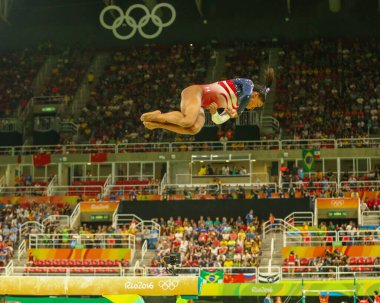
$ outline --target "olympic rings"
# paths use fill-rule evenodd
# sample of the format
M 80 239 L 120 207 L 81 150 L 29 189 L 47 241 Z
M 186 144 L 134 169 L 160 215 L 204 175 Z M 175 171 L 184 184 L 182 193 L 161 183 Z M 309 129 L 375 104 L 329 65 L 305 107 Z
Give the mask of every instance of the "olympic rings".
M 152 39 L 158 37 L 161 33 L 164 27 L 168 27 L 173 23 L 176 18 L 176 10 L 171 4 L 167 3 L 162 3 L 155 5 L 151 12 L 149 10 L 146 5 L 140 4 L 136 4 L 132 5 L 126 10 L 125 15 L 122 9 L 118 6 L 114 5 L 110 5 L 104 8 L 101 12 L 99 18 L 100 23 L 105 29 L 112 30 L 115 37 L 121 40 L 127 40 L 133 37 L 136 33 L 137 30 L 141 36 L 146 39 Z M 160 16 L 156 15 L 156 12 L 162 8 L 167 8 L 171 13 L 171 18 L 167 22 L 163 22 Z M 108 12 L 114 10 L 119 16 L 114 20 L 112 24 L 107 24 L 104 19 L 104 15 Z M 157 30 L 154 33 L 150 34 L 145 33 L 143 29 L 149 22 L 151 20 L 154 25 L 157 26 Z M 140 9 L 146 14 L 137 21 L 130 15 L 134 9 Z M 132 28 L 130 33 L 125 35 L 121 35 L 118 31 L 119 28 L 125 24 Z
M 331 200 L 331 202 L 330 202 L 333 206 L 338 207 L 340 207 L 344 205 L 345 204 L 344 200 Z
M 159 287 L 163 290 L 171 290 L 171 291 L 178 287 L 179 283 L 180 282 L 176 281 L 169 280 L 167 281 L 160 281 L 159 283 Z

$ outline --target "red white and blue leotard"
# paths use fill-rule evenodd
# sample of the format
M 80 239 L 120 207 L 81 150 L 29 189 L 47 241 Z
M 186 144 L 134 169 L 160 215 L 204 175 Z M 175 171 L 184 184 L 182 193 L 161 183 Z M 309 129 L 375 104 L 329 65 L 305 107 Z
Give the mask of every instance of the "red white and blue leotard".
M 239 115 L 246 107 L 250 100 L 252 93 L 254 85 L 252 81 L 248 79 L 236 78 L 238 79 L 219 81 L 211 84 L 201 85 L 203 92 L 201 102 L 201 106 L 204 108 L 208 108 L 210 104 L 215 102 L 219 108 L 236 109 Z M 225 104 L 221 104 L 221 100 L 225 99 Z

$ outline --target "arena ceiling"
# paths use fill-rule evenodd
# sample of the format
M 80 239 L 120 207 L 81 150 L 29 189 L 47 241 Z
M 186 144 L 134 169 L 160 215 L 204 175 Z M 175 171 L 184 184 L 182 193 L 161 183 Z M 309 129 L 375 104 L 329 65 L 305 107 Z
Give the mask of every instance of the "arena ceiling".
M 371 36 L 380 34 L 378 30 L 380 24 L 379 4 L 378 0 L 329 0 L 311 1 L 307 0 L 153 0 L 0 0 L 0 38 L 2 42 L 0 47 L 22 44 L 31 44 L 37 41 L 52 40 L 58 43 L 65 43 L 125 46 L 126 43 L 115 40 L 99 23 L 99 14 L 106 5 L 114 4 L 121 7 L 124 11 L 130 6 L 137 3 L 146 5 L 150 9 L 159 3 L 166 2 L 172 4 L 176 11 L 176 18 L 174 23 L 164 31 L 157 41 L 189 41 L 217 39 L 218 40 L 271 38 L 275 37 L 289 39 L 335 35 L 366 35 Z M 127 43 L 144 43 L 147 41 L 136 35 L 134 39 L 128 40 Z

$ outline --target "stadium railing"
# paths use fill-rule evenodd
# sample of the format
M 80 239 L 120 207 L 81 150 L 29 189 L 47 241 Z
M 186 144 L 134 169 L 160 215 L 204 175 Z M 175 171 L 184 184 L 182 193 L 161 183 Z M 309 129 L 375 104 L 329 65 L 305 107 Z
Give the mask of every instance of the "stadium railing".
M 49 216 L 43 220 L 42 219 L 42 223 L 46 228 L 46 226 L 50 226 L 52 225 L 57 227 L 60 226 L 64 226 L 69 227 L 70 225 L 70 217 L 67 215 L 51 215 Z
M 115 233 L 111 234 L 30 234 L 29 236 L 28 247 L 32 249 L 41 248 L 69 248 L 69 249 L 78 247 L 87 248 L 129 248 L 133 250 L 135 249 L 135 236 L 130 234 L 122 234 Z
M 380 138 L 354 138 L 352 139 L 313 139 L 291 140 L 273 140 L 251 141 L 229 141 L 222 143 L 218 141 L 208 142 L 196 142 L 150 143 L 135 143 L 113 144 L 91 144 L 55 145 L 23 146 L 8 146 L 0 147 L 0 155 L 28 155 L 44 153 L 58 154 L 89 153 L 96 153 L 100 152 L 113 153 L 138 152 L 164 152 L 187 151 L 231 151 L 244 149 L 251 150 L 283 150 L 311 148 L 318 149 L 361 148 L 380 148 Z
M 27 221 L 20 225 L 18 233 L 19 235 L 19 240 L 22 241 L 22 239 L 23 239 L 31 233 L 43 233 L 45 230 L 45 226 L 42 224 L 36 221 Z
M 286 239 L 287 241 L 286 234 L 289 233 L 294 233 L 294 237 L 301 239 L 299 240 L 300 242 L 302 237 L 301 234 L 301 230 L 292 224 L 282 219 L 280 219 L 276 218 L 272 224 L 269 220 L 265 222 L 264 221 L 263 230 L 263 239 L 267 238 L 267 234 L 277 233 L 281 233 L 283 234 L 284 246 L 288 245 L 287 244 Z
M 13 186 L 15 187 L 9 186 L 5 186 L 0 188 L 0 195 L 3 196 L 46 196 L 48 187 L 46 186 Z
M 325 266 L 321 267 L 313 266 L 281 266 L 281 276 L 282 280 L 297 280 L 301 279 L 308 280 L 326 280 L 330 279 L 337 280 L 338 278 L 339 268 L 336 266 Z
M 338 184 L 335 182 L 314 182 L 314 185 L 310 186 L 309 186 L 308 182 L 302 182 L 297 181 L 293 182 L 282 182 L 280 183 L 283 189 L 289 189 L 290 185 L 292 185 L 294 189 L 295 190 L 306 189 L 310 192 L 313 192 L 325 190 L 333 190 L 337 191 L 338 189 Z M 319 183 L 319 185 L 315 185 L 315 183 Z
M 294 226 L 298 226 L 311 225 L 311 227 L 314 223 L 314 213 L 312 212 L 293 212 L 286 217 L 285 216 L 284 221 Z
M 344 188 L 357 190 L 360 189 L 370 191 L 379 191 L 380 189 L 380 181 L 374 180 L 370 181 L 370 180 L 360 180 L 356 181 L 343 181 L 339 183 L 339 187 L 342 189 L 346 189 Z
M 156 195 L 159 194 L 159 185 L 154 184 L 138 185 L 113 185 L 109 184 L 111 185 L 106 186 L 104 191 L 106 196 L 128 196 L 132 192 L 139 192 L 142 194 Z
M 355 231 L 338 231 L 337 234 L 337 238 L 340 243 L 341 241 L 343 245 L 353 246 L 354 245 L 380 245 L 380 230 L 357 230 Z
M 298 266 L 254 267 L 208 267 L 204 268 L 198 267 L 176 267 L 174 271 L 176 276 L 202 276 L 202 270 L 209 273 L 222 272 L 225 280 L 231 279 L 235 276 L 243 276 L 247 278 L 246 282 L 255 283 L 283 280 L 319 280 L 323 281 L 330 280 L 343 280 L 347 279 L 351 280 L 355 277 L 378 280 L 380 277 L 380 265 L 351 266 L 348 265 L 344 266 L 324 266 L 320 267 L 312 266 Z M 104 276 L 173 276 L 173 272 L 164 267 L 145 267 L 141 266 L 127 267 L 120 266 L 116 267 L 99 266 L 97 267 L 57 267 L 51 266 L 47 267 L 39 266 L 15 266 L 11 260 L 6 267 L 0 267 L 0 275 L 5 276 Z
M 341 242 L 343 246 L 364 245 L 380 245 L 380 232 L 377 230 L 367 230 L 345 231 L 318 231 L 293 229 L 285 232 L 284 246 L 332 246 L 334 242 Z

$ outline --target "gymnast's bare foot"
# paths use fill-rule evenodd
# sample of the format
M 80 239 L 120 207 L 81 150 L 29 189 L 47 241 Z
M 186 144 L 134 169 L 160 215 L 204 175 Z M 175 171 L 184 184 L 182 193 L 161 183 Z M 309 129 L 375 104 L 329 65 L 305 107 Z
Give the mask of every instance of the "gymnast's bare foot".
M 158 128 L 160 128 L 161 124 L 160 126 L 160 123 L 150 122 L 143 122 L 144 126 L 149 129 L 152 130 Z
M 145 113 L 142 115 L 141 116 L 140 120 L 144 122 L 147 121 L 151 121 L 156 115 L 161 114 L 161 111 L 157 110 L 155 111 Z

